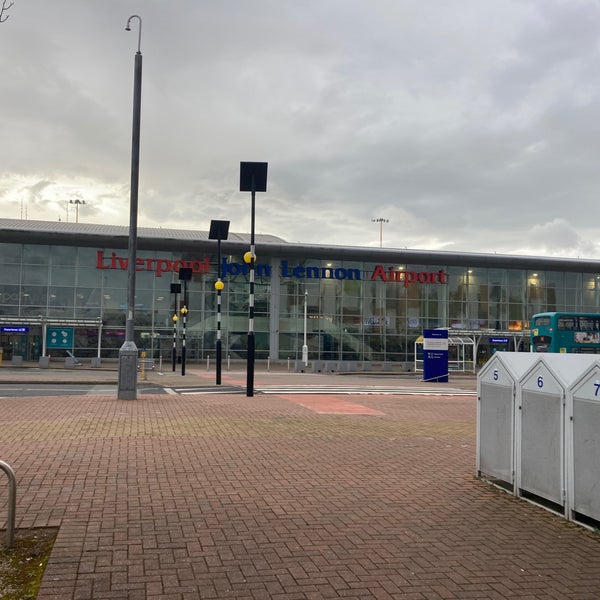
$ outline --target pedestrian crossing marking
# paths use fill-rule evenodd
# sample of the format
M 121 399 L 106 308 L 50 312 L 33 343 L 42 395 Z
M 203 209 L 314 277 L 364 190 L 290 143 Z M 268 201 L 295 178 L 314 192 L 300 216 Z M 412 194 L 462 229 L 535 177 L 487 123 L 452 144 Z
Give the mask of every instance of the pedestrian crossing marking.
M 367 395 L 441 395 L 445 396 L 452 395 L 476 395 L 475 391 L 464 390 L 455 388 L 433 388 L 409 387 L 387 386 L 347 386 L 325 385 L 299 385 L 295 386 L 291 385 L 289 386 L 272 386 L 256 388 L 259 393 L 266 394 L 344 394 Z
M 426 387 L 371 386 L 359 385 L 273 385 L 271 386 L 255 386 L 254 390 L 255 394 L 274 395 L 288 394 L 307 395 L 322 394 L 320 395 L 337 394 L 370 395 L 423 395 L 446 396 L 476 396 L 475 391 L 452 388 Z M 239 386 L 187 386 L 166 388 L 167 393 L 183 395 L 204 394 L 241 394 L 246 392 L 246 388 Z
M 200 386 L 194 387 L 190 386 L 182 387 L 174 387 L 166 388 L 167 392 L 173 394 L 185 395 L 198 394 L 240 394 L 246 391 L 244 388 L 237 386 Z

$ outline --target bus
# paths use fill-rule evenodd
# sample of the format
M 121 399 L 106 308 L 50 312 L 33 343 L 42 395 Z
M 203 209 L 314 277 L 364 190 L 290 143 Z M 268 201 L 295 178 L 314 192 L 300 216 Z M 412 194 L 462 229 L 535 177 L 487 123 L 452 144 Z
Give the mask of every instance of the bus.
M 585 353 L 600 354 L 600 314 L 584 313 L 548 312 L 534 315 L 531 320 L 531 351 L 536 352 L 561 353 Z

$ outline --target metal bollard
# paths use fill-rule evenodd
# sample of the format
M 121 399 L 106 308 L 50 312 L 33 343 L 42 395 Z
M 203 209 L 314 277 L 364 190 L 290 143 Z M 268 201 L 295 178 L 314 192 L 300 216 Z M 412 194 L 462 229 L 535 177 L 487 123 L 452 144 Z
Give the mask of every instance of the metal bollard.
M 6 539 L 6 545 L 8 548 L 12 547 L 14 539 L 16 504 L 16 478 L 13 470 L 9 464 L 0 460 L 0 467 L 7 475 L 9 479 L 9 497 L 7 518 Z
M 207 355 L 207 368 L 206 366 L 207 371 L 209 370 L 210 366 L 210 355 Z
M 290 370 L 290 357 L 288 357 L 287 360 L 287 369 L 289 373 Z
M 232 356 L 228 355 L 227 360 L 227 370 L 229 373 L 230 369 L 230 365 L 231 357 Z
M 267 361 L 267 371 L 270 371 L 270 356 L 268 356 Z

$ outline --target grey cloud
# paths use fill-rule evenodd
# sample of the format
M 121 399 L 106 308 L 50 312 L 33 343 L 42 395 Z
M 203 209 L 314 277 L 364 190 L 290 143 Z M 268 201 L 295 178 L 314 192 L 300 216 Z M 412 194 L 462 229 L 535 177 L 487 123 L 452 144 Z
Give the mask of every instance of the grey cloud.
M 372 2 L 266 0 L 242 1 L 147 0 L 142 6 L 133 0 L 77 1 L 22 0 L 0 32 L 0 64 L 5 75 L 0 84 L 3 101 L 0 124 L 10 144 L 2 147 L 4 200 L 14 212 L 24 177 L 30 186 L 51 181 L 34 195 L 39 217 L 56 218 L 56 189 L 90 194 L 86 218 L 126 220 L 129 194 L 132 82 L 137 30 L 124 32 L 126 17 L 137 12 L 143 16 L 142 48 L 144 59 L 140 184 L 140 224 L 206 228 L 211 218 L 231 218 L 233 230 L 249 229 L 248 199 L 237 191 L 239 160 L 269 161 L 269 190 L 257 203 L 257 228 L 262 232 L 306 243 L 378 244 L 378 230 L 371 217 L 389 217 L 383 236 L 387 245 L 481 251 L 563 253 L 594 252 L 593 218 L 600 182 L 599 96 L 595 84 L 600 78 L 596 31 L 600 30 L 599 5 L 581 0 L 479 1 L 411 3 L 383 0 Z M 562 235 L 560 245 L 548 241 Z

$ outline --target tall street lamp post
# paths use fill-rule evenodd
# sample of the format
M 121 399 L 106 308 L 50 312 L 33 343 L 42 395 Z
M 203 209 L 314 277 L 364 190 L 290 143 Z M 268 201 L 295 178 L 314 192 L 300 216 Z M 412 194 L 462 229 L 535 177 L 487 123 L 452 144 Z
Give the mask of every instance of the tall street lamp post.
M 170 290 L 171 294 L 174 294 L 174 310 L 172 319 L 173 321 L 173 337 L 172 360 L 172 371 L 175 372 L 176 370 L 177 341 L 178 303 L 178 296 L 181 292 L 181 283 L 172 283 L 170 286 Z
M 141 100 L 142 68 L 141 40 L 142 20 L 138 15 L 133 15 L 127 21 L 126 30 L 131 31 L 130 24 L 133 18 L 139 20 L 138 48 L 135 56 L 134 73 L 132 144 L 131 167 L 130 210 L 128 249 L 128 275 L 126 323 L 125 340 L 119 352 L 118 400 L 135 400 L 137 396 L 137 348 L 134 341 L 135 285 L 136 269 L 138 193 L 139 177 L 140 142 Z
M 227 239 L 230 221 L 211 220 L 209 235 L 209 239 L 216 239 L 218 244 L 217 263 L 217 280 L 214 285 L 217 292 L 217 329 L 216 352 L 216 385 L 221 385 L 222 365 L 222 353 L 221 330 L 221 293 L 224 287 L 224 283 L 221 279 L 221 241 Z
M 255 350 L 254 319 L 254 286 L 256 254 L 255 249 L 255 192 L 266 192 L 267 184 L 267 174 L 268 162 L 240 162 L 240 191 L 251 191 L 251 226 L 250 251 L 245 253 L 244 260 L 249 266 L 249 326 L 247 346 L 247 383 L 246 396 L 251 398 L 254 394 L 254 372 Z

